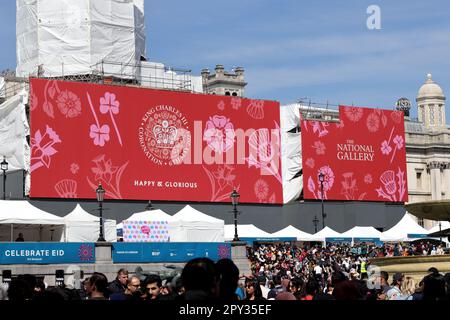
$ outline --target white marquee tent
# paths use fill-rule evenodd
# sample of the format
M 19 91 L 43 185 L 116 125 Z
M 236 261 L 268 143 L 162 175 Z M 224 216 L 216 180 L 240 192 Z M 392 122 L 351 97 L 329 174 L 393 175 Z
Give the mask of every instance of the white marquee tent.
M 381 240 L 385 242 L 406 241 L 413 240 L 407 236 L 410 234 L 421 234 L 421 235 L 430 233 L 429 231 L 419 225 L 412 216 L 406 213 L 402 219 L 394 226 L 390 229 L 382 233 Z
M 310 238 L 311 240 L 312 235 L 308 233 L 302 231 L 296 228 L 291 225 L 289 225 L 289 226 L 281 230 L 271 234 L 272 237 L 277 238 L 288 238 L 292 237 L 297 239 L 297 241 L 309 241 Z
M 429 235 L 431 233 L 439 232 L 441 230 L 445 230 L 450 228 L 450 222 L 448 221 L 441 221 L 441 226 L 439 226 L 439 223 L 430 229 L 428 231 Z
M 309 240 L 312 241 L 325 241 L 326 238 L 338 238 L 342 237 L 342 235 L 334 230 L 328 227 L 329 226 L 324 226 L 326 227 L 314 234 L 313 234 Z
M 99 236 L 99 222 L 100 218 L 87 212 L 78 204 L 77 204 L 76 208 L 70 213 L 63 218 L 65 223 L 65 233 L 61 241 L 70 242 L 96 242 Z M 116 231 L 116 220 L 104 219 L 104 236 L 106 241 L 110 242 L 114 242 L 117 240 Z
M 27 201 L 0 200 L 0 241 L 14 241 L 17 237 L 19 233 L 23 233 L 25 241 L 60 241 L 64 231 L 64 221 L 62 218 L 46 212 L 32 205 Z
M 170 231 L 170 242 L 224 242 L 224 220 L 218 219 L 207 215 L 199 211 L 188 205 L 173 216 L 173 221 L 169 221 Z
M 238 225 L 238 237 L 241 238 L 273 238 L 273 235 L 258 228 L 255 225 L 251 224 L 247 224 L 245 225 Z M 225 240 L 230 241 L 228 240 L 233 240 L 235 232 L 235 228 L 234 224 L 232 225 L 225 225 Z
M 155 210 L 151 210 L 135 213 L 127 219 L 123 221 L 168 221 L 168 222 L 173 220 L 172 216 L 159 209 Z
M 135 213 L 121 223 L 117 225 L 116 233 L 120 235 L 120 229 L 122 232 L 121 236 L 125 242 L 166 242 L 170 241 L 171 233 L 171 228 L 169 223 L 174 220 L 172 216 L 161 210 L 157 209 L 158 210 L 149 210 Z M 133 229 L 137 222 L 140 228 L 147 227 L 147 233 L 142 233 L 141 231 L 137 231 Z M 136 236 L 136 231 L 139 236 Z
M 364 227 L 356 226 L 351 229 L 341 234 L 341 237 L 346 238 L 381 238 L 382 232 L 379 231 L 373 227 Z

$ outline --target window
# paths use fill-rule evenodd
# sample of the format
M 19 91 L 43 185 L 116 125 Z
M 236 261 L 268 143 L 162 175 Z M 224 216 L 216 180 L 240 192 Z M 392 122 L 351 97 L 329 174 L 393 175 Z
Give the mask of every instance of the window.
M 225 93 L 226 96 L 230 96 L 230 92 L 228 91 L 226 92 Z
M 423 123 L 425 123 L 425 110 L 423 105 L 421 105 L 420 108 L 420 118 L 419 120 Z
M 238 96 L 236 92 L 233 92 L 232 96 L 236 96 L 234 97 Z
M 430 104 L 429 106 L 430 112 L 430 125 L 434 125 L 435 123 L 435 111 L 434 104 Z
M 416 179 L 417 189 L 422 189 L 422 172 L 416 172 Z

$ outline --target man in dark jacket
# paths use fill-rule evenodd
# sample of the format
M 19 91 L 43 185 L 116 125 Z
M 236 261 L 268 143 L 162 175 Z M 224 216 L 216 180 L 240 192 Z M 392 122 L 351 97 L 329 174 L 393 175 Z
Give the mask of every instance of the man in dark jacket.
M 124 293 L 126 288 L 127 288 L 128 272 L 126 269 L 120 269 L 117 274 L 117 276 L 115 280 L 108 284 L 108 290 L 111 294 L 120 293 Z

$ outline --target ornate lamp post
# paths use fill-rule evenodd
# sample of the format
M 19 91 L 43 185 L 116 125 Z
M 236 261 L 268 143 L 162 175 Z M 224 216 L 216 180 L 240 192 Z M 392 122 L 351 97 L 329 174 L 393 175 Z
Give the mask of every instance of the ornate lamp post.
M 100 220 L 100 230 L 99 237 L 97 241 L 100 242 L 105 242 L 104 234 L 103 229 L 103 209 L 102 205 L 104 198 L 105 190 L 100 183 L 96 191 L 97 200 L 99 204 Z
M 233 240 L 234 242 L 239 241 L 237 226 L 237 217 L 238 213 L 237 206 L 239 201 L 240 195 L 235 189 L 234 189 L 230 196 L 232 200 L 233 209 L 234 217 L 235 232 Z
M 317 216 L 316 214 L 313 220 L 314 227 L 315 229 L 315 233 L 319 232 L 318 231 L 318 225 L 319 221 L 317 217 Z
M 6 158 L 4 155 L 4 158 L 2 162 L 0 163 L 1 169 L 3 172 L 3 200 L 6 200 L 6 172 L 8 169 L 8 161 L 7 163 Z
M 324 177 L 325 177 L 323 173 L 321 172 L 320 172 L 318 177 L 321 185 L 321 198 L 322 214 L 322 218 L 323 228 L 325 228 L 325 221 L 326 215 L 324 211 L 324 189 L 323 185 L 324 181 Z

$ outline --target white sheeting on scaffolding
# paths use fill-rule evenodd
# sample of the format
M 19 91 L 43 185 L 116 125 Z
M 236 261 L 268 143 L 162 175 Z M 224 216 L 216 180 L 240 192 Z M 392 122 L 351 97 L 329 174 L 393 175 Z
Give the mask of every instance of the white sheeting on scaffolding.
M 0 98 L 6 98 L 6 92 L 5 81 L 3 77 L 0 77 Z
M 17 76 L 36 75 L 40 65 L 42 76 L 54 76 L 84 74 L 91 74 L 92 67 L 103 60 L 107 61 L 118 62 L 118 65 L 106 64 L 103 70 L 106 74 L 118 75 L 122 74 L 131 75 L 135 74 L 136 70 L 127 70 L 134 67 L 127 66 L 126 70 L 119 64 L 138 64 L 141 56 L 145 56 L 145 27 L 143 11 L 135 6 L 133 0 L 17 0 Z M 143 7 L 143 3 L 138 5 Z
M 294 133 L 288 132 L 300 125 L 300 115 L 298 107 L 295 105 L 288 105 L 286 106 L 281 106 L 280 111 L 282 158 L 283 195 L 284 204 L 297 200 L 301 193 L 303 182 L 302 176 L 298 176 L 298 174 L 302 169 L 301 146 L 301 133 Z
M 2 104 L 0 106 L 0 161 L 2 161 L 4 155 L 9 165 L 8 172 L 19 170 L 29 170 L 30 164 L 30 149 L 26 140 L 26 136 L 29 135 L 29 127 L 26 115 L 25 106 L 28 100 L 28 93 L 23 89 L 19 94 L 7 100 Z M 0 170 L 0 175 L 4 173 Z

